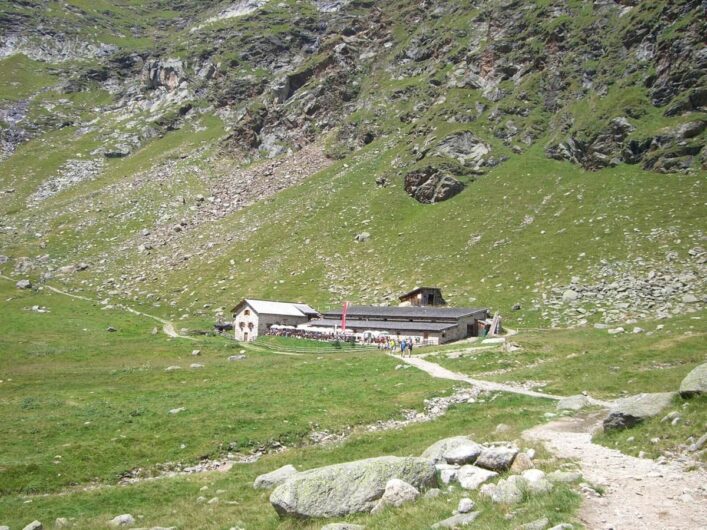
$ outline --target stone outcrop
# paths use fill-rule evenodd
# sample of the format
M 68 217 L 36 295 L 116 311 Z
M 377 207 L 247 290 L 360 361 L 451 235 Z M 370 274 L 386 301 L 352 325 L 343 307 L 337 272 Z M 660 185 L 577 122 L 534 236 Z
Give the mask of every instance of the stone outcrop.
M 644 393 L 632 396 L 615 401 L 607 417 L 603 422 L 604 430 L 618 430 L 632 427 L 646 419 L 657 415 L 670 404 L 676 393 L 665 392 L 663 393 Z
M 185 79 L 185 66 L 182 60 L 169 58 L 167 59 L 154 59 L 146 62 L 143 68 L 142 76 L 145 88 L 150 89 L 156 89 L 160 87 L 164 87 L 168 90 L 175 90 Z
M 685 377 L 681 383 L 679 391 L 681 396 L 686 398 L 707 393 L 707 363 L 703 363 L 695 368 Z
M 386 486 L 391 479 L 396 478 L 405 482 L 419 490 L 435 486 L 435 468 L 430 460 L 422 458 L 405 458 L 388 456 L 362 460 L 318 468 L 298 473 L 276 488 L 270 496 L 270 502 L 281 516 L 288 515 L 298 517 L 337 517 L 359 512 L 371 512 L 385 492 Z
M 443 156 L 451 158 L 457 161 L 461 164 L 477 170 L 484 166 L 490 152 L 490 146 L 470 132 L 466 131 L 451 135 L 441 141 L 432 154 L 438 156 Z
M 447 200 L 461 192 L 465 187 L 463 183 L 444 170 L 432 167 L 427 167 L 422 169 L 412 171 L 406 174 L 404 178 L 404 187 L 406 192 L 420 203 L 426 204 L 430 204 Z

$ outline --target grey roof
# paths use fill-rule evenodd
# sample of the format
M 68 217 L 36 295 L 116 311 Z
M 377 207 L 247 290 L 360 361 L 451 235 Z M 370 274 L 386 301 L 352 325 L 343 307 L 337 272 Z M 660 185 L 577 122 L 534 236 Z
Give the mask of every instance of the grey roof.
M 353 321 L 347 321 L 347 328 L 353 328 L 363 330 L 413 331 L 425 331 L 440 332 L 454 327 L 458 324 L 445 322 L 440 323 L 428 322 L 387 321 L 373 320 L 355 320 Z M 317 327 L 340 327 L 341 323 L 340 319 L 325 319 L 313 320 L 307 323 L 307 325 Z
M 477 313 L 486 311 L 486 308 L 455 308 L 427 306 L 396 307 L 380 306 L 349 306 L 347 313 L 347 318 L 369 318 L 373 319 L 380 318 L 402 318 L 409 319 L 413 318 L 436 319 L 456 319 Z M 325 311 L 322 315 L 328 318 L 340 318 L 342 311 L 341 309 Z
M 298 303 L 250 299 L 245 299 L 233 308 L 232 312 L 236 312 L 245 304 L 249 305 L 257 314 L 267 314 L 285 316 L 295 316 L 300 317 L 312 315 L 318 315 L 318 312 L 306 304 Z

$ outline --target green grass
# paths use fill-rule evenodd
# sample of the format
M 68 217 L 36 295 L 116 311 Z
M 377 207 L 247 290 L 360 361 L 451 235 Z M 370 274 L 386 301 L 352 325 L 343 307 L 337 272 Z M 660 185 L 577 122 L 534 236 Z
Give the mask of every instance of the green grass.
M 58 81 L 57 77 L 49 73 L 47 65 L 38 61 L 34 61 L 21 54 L 17 54 L 4 59 L 0 60 L 0 101 L 17 101 L 25 98 L 44 88 L 51 86 Z
M 470 375 L 502 382 L 536 381 L 546 383 L 542 390 L 555 395 L 574 395 L 586 390 L 594 397 L 612 399 L 624 393 L 675 391 L 686 374 L 697 365 L 706 361 L 703 347 L 706 330 L 703 312 L 701 317 L 681 317 L 659 322 L 665 327 L 658 331 L 656 322 L 638 323 L 650 333 L 633 334 L 609 335 L 606 330 L 585 328 L 566 330 L 530 331 L 507 339 L 519 344 L 522 349 L 514 352 L 486 351 L 451 359 L 443 355 L 435 356 L 435 361 L 449 369 Z M 498 370 L 504 370 L 499 375 L 492 374 Z
M 216 457 L 229 450 L 248 453 L 254 448 L 276 441 L 289 445 L 301 443 L 312 430 L 340 430 L 345 427 L 397 416 L 402 408 L 419 408 L 426 396 L 449 391 L 452 383 L 428 378 L 423 372 L 394 370 L 396 361 L 376 352 L 333 354 L 321 359 L 293 357 L 250 351 L 245 361 L 228 362 L 226 358 L 239 350 L 238 343 L 218 337 L 194 341 L 166 339 L 163 334 L 151 335 L 155 322 L 116 311 L 103 311 L 97 305 L 56 294 L 21 292 L 4 279 L 0 291 L 4 300 L 0 330 L 0 419 L 6 430 L 0 462 L 0 490 L 4 494 L 53 492 L 74 484 L 115 483 L 121 474 L 138 467 L 154 471 L 156 465 L 169 461 L 194 462 L 205 456 Z M 36 305 L 48 307 L 48 314 L 30 311 Z M 168 410 L 184 406 L 187 410 L 172 416 Z M 181 365 L 182 371 L 164 372 L 170 365 Z M 194 347 L 203 350 L 200 358 L 190 355 Z M 201 369 L 188 368 L 194 361 L 206 365 Z M 110 324 L 119 330 L 113 334 L 105 331 Z M 56 455 L 61 455 L 61 464 L 54 464 Z
M 9 281 L 0 282 L 0 295 L 5 300 L 0 321 L 0 418 L 6 432 L 0 463 L 0 511 L 3 523 L 18 527 L 36 518 L 48 522 L 57 517 L 75 517 L 75 528 L 95 528 L 116 515 L 128 512 L 139 517 L 142 525 L 173 524 L 183 528 L 222 528 L 239 520 L 249 528 L 317 528 L 319 523 L 279 519 L 267 501 L 267 493 L 250 488 L 255 476 L 290 462 L 300 469 L 386 454 L 417 455 L 439 438 L 464 433 L 481 442 L 517 438 L 522 430 L 542 420 L 552 404 L 520 396 L 504 395 L 453 408 L 441 420 L 408 426 L 404 431 L 356 432 L 342 445 L 298 447 L 311 430 L 337 430 L 396 416 L 401 409 L 419 407 L 426 396 L 448 392 L 452 383 L 434 379 L 417 370 L 394 370 L 395 361 L 377 352 L 358 353 L 355 349 L 322 357 L 292 357 L 258 352 L 247 346 L 247 360 L 232 364 L 225 358 L 242 346 L 217 336 L 196 341 L 172 340 L 151 333 L 154 321 L 45 291 L 17 291 Z M 225 475 L 216 472 L 150 481 L 123 487 L 114 486 L 123 472 L 139 468 L 149 477 L 164 462 L 197 462 L 200 458 L 221 456 L 227 451 L 245 453 L 276 440 L 292 448 L 283 453 L 267 455 L 255 464 L 237 465 Z M 486 501 L 477 499 L 486 510 L 479 522 L 484 528 L 505 528 L 550 512 L 555 521 L 570 520 L 579 500 L 577 494 L 562 486 L 550 495 L 531 498 L 514 511 L 514 523 L 504 519 L 509 510 L 492 510 Z M 449 515 L 463 493 L 459 492 L 374 516 L 356 515 L 350 519 L 380 529 L 400 524 L 421 529 Z M 221 497 L 217 505 L 196 504 L 197 496 Z M 511 431 L 500 436 L 493 431 L 500 422 L 511 426 Z M 294 339 L 268 338 L 273 349 L 279 341 L 285 346 Z M 168 409 L 184 406 L 184 412 L 170 416 Z M 182 365 L 182 371 L 164 372 L 169 365 Z M 187 368 L 194 361 L 205 364 L 201 370 Z M 200 358 L 190 355 L 195 346 L 202 350 Z M 48 309 L 44 314 L 32 310 L 33 305 Z M 113 334 L 106 331 L 108 324 L 118 329 Z

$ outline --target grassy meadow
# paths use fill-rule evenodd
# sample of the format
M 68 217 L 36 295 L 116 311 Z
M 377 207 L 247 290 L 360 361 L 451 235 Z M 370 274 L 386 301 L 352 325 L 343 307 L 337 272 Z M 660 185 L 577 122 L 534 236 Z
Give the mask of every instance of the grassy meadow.
M 375 350 L 363 351 L 353 348 L 335 352 L 323 345 L 277 338 L 243 346 L 223 337 L 202 337 L 192 340 L 166 338 L 161 332 L 153 334 L 155 321 L 41 289 L 19 292 L 10 281 L 0 282 L 0 295 L 3 300 L 0 334 L 0 419 L 4 429 L 0 462 L 0 523 L 16 528 L 38 518 L 47 524 L 57 517 L 75 518 L 75 529 L 99 528 L 118 513 L 133 513 L 141 525 L 173 525 L 188 528 L 319 528 L 323 523 L 279 519 L 267 500 L 267 493 L 250 488 L 255 476 L 290 462 L 300 469 L 380 455 L 417 455 L 439 438 L 466 433 L 481 441 L 516 438 L 521 430 L 542 421 L 552 402 L 504 394 L 452 408 L 446 416 L 433 422 L 411 425 L 402 431 L 356 432 L 343 443 L 322 447 L 307 445 L 307 435 L 314 430 L 335 431 L 398 416 L 401 409 L 422 407 L 423 398 L 450 393 L 453 382 L 434 379 L 414 369 L 395 370 L 396 361 Z M 284 452 L 266 455 L 254 464 L 238 464 L 228 473 L 213 472 L 117 485 L 122 474 L 141 467 L 143 476 L 154 475 L 165 462 L 194 463 L 231 452 L 245 454 L 277 442 L 290 447 Z M 465 493 L 453 491 L 441 497 L 372 516 L 351 516 L 371 528 L 424 528 L 447 515 Z M 569 520 L 578 503 L 578 495 L 562 486 L 549 495 L 531 498 L 513 513 L 513 522 L 529 521 L 549 512 L 554 522 Z M 482 498 L 477 501 L 487 508 L 479 523 L 484 528 L 507 528 L 510 509 L 492 510 Z M 229 363 L 227 357 L 240 351 L 245 348 L 247 359 Z M 511 426 L 511 431 L 499 436 L 493 431 L 500 422 Z M 286 353 L 296 346 L 300 355 L 278 355 L 278 343 Z M 197 498 L 219 498 L 217 503 L 207 504 Z M 546 463 L 550 470 L 559 464 L 550 458 Z M 188 368 L 194 362 L 205 365 L 201 369 Z M 181 407 L 186 409 L 174 415 L 168 411 Z M 168 366 L 181 366 L 180 370 L 164 371 Z M 192 349 L 201 349 L 201 356 L 192 356 Z

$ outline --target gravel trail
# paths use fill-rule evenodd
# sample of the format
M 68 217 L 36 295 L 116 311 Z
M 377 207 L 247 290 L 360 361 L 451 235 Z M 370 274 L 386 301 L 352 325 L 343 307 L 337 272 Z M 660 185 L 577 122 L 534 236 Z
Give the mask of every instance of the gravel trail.
M 571 459 L 577 462 L 585 480 L 593 485 L 603 487 L 603 496 L 593 495 L 586 496 L 579 513 L 580 520 L 591 530 L 707 530 L 707 474 L 702 470 L 684 471 L 678 463 L 659 464 L 652 460 L 628 456 L 616 450 L 592 443 L 592 433 L 599 428 L 603 413 L 598 413 L 590 416 L 579 416 L 564 418 L 529 429 L 522 434 L 525 439 L 544 443 L 549 450 L 558 457 Z

